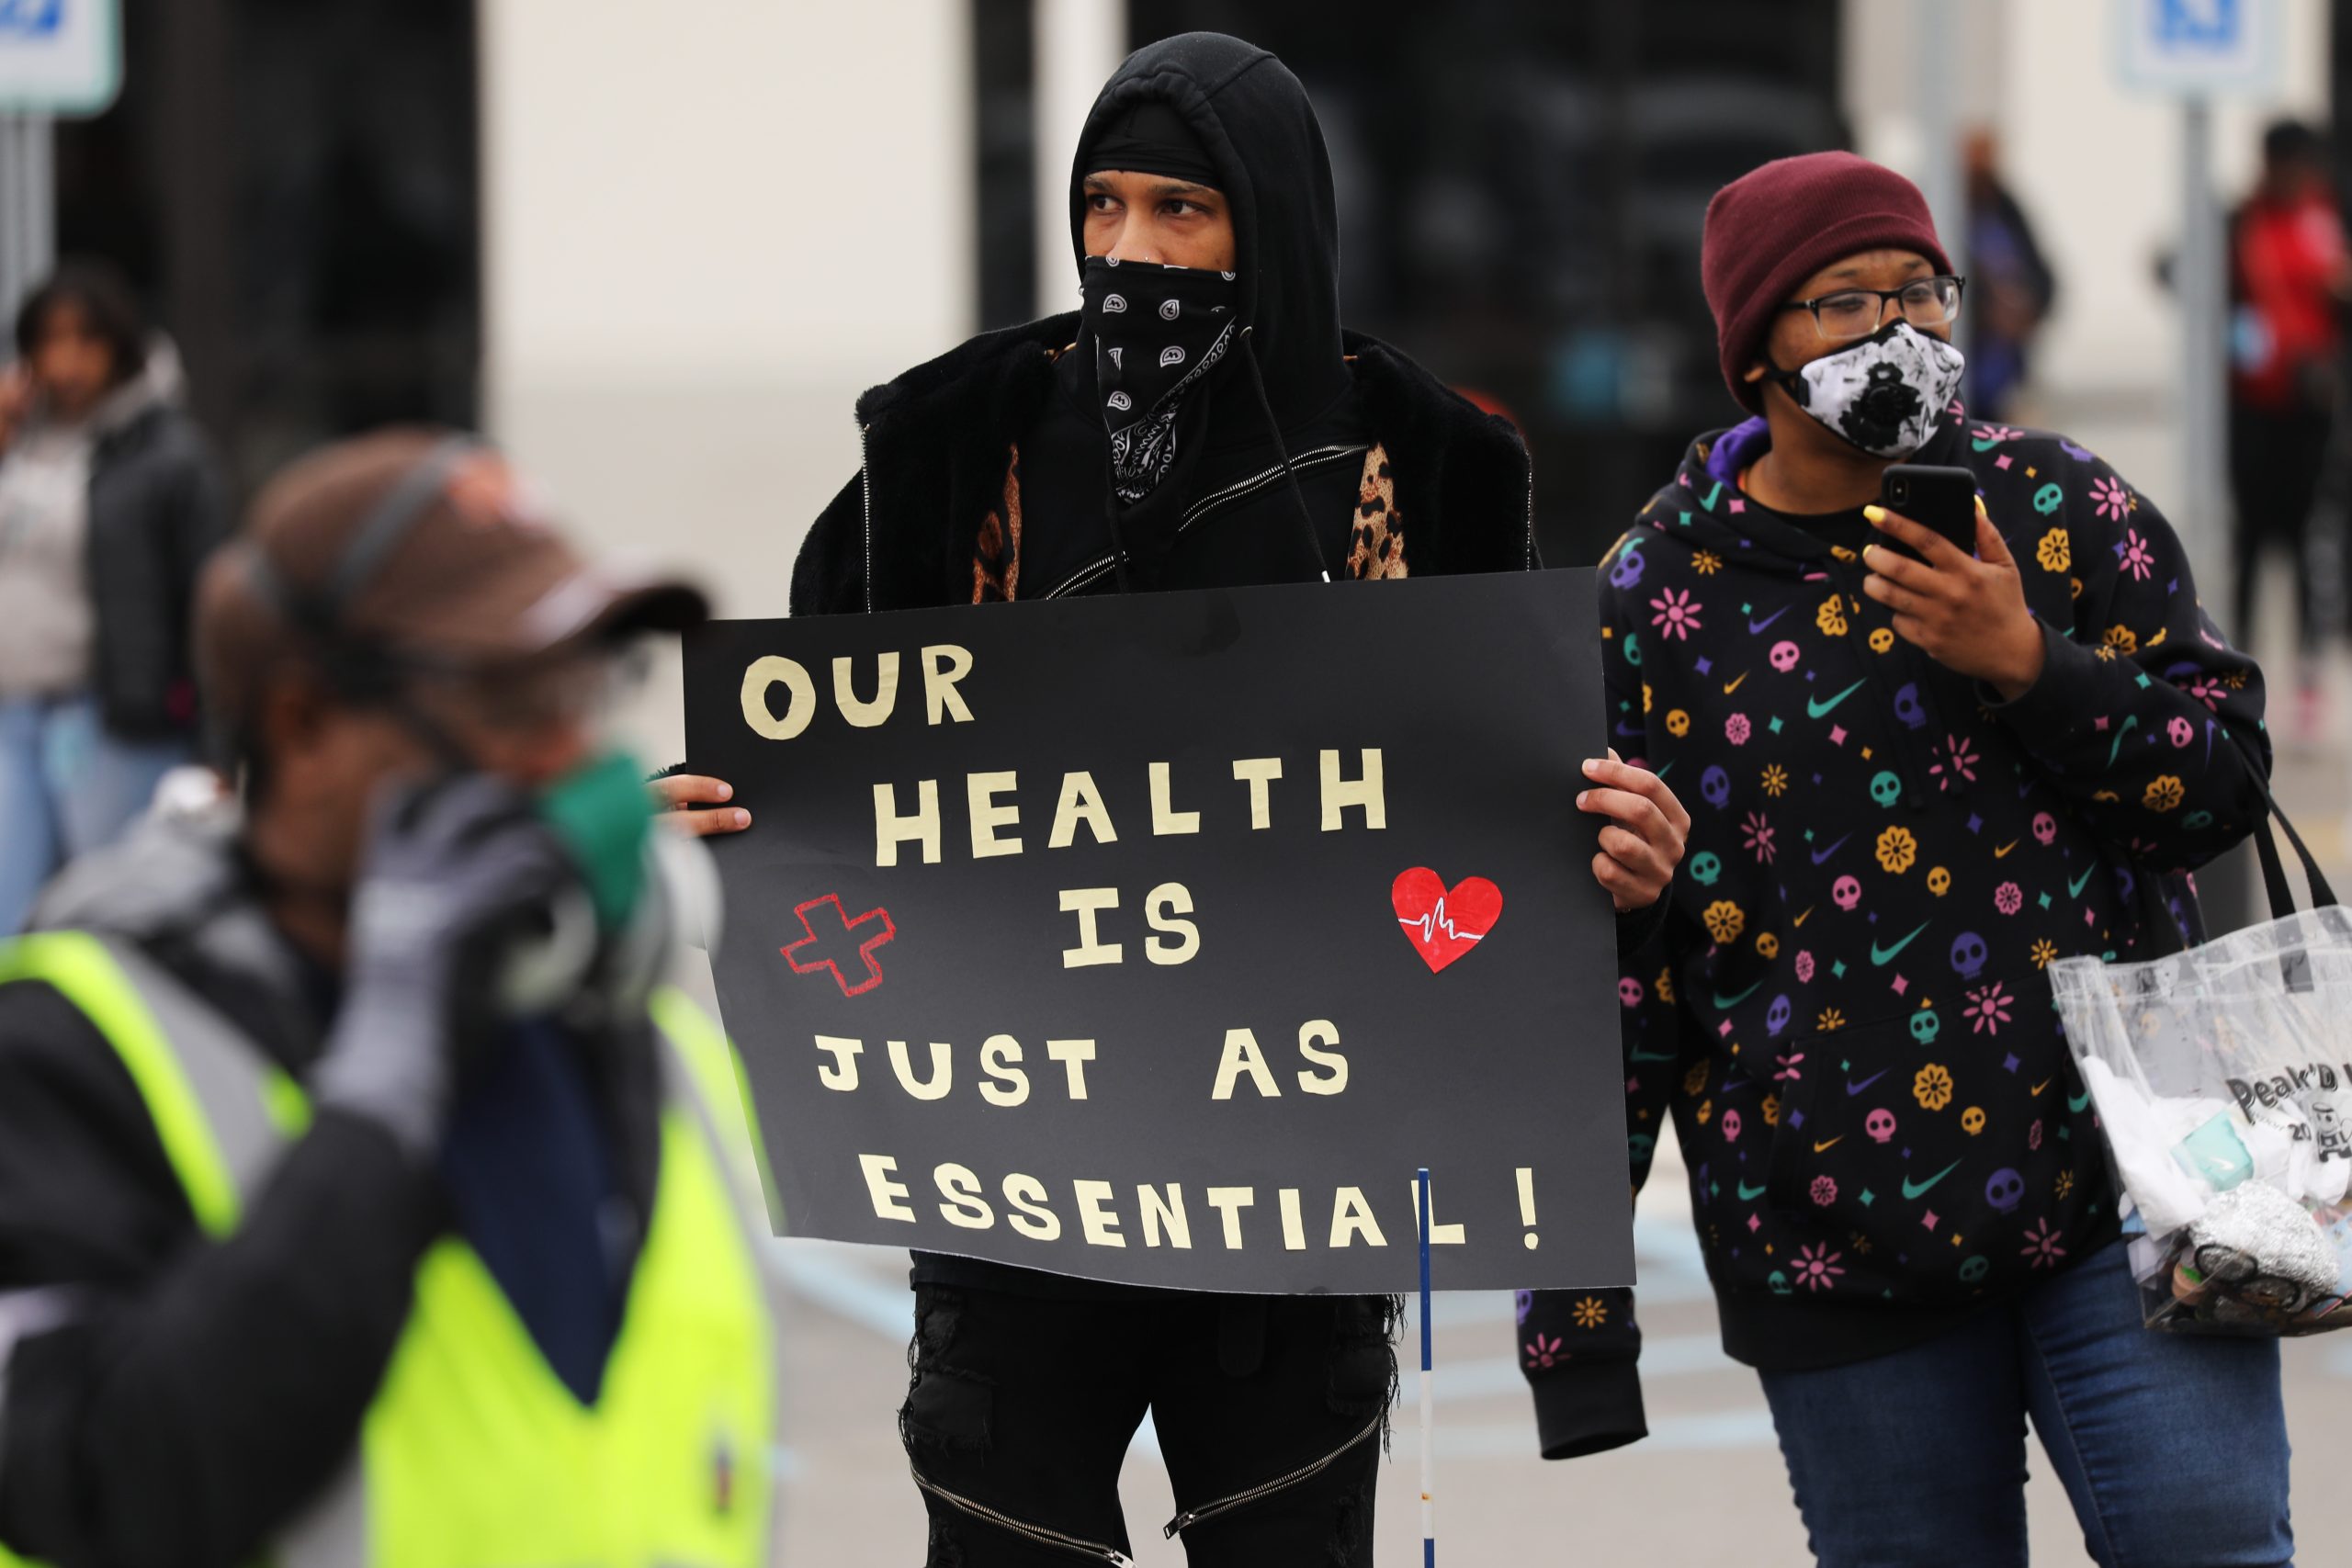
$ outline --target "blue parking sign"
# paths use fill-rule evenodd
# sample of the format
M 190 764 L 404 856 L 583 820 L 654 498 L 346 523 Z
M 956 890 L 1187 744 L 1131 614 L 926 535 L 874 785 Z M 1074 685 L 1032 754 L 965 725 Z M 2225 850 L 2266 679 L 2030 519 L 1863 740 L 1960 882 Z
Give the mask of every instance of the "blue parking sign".
M 99 114 L 111 104 L 120 88 L 119 0 L 0 0 L 0 111 L 77 118 Z
M 2281 60 L 2283 22 L 2279 0 L 2114 0 L 2120 78 L 2127 87 L 2180 96 L 2261 94 L 2276 86 Z
M 36 39 L 55 35 L 63 22 L 66 10 L 64 0 L 0 0 L 0 34 L 9 34 Z

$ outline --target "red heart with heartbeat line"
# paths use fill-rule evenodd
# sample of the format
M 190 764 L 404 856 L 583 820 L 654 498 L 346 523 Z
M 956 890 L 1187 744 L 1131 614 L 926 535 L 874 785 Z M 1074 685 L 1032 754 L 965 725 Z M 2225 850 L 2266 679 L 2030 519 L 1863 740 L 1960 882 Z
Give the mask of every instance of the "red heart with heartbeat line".
M 1439 972 L 1473 950 L 1491 931 L 1502 912 L 1503 896 L 1496 884 L 1483 877 L 1471 876 L 1449 889 L 1441 876 L 1429 867 L 1415 867 L 1399 874 L 1392 887 L 1392 905 L 1405 934 L 1432 972 Z

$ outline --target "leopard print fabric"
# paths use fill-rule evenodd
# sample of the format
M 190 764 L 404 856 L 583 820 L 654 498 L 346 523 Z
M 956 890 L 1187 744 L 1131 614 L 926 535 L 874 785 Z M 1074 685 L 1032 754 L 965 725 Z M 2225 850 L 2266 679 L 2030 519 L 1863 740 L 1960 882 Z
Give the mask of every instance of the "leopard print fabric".
M 1017 598 L 1023 520 L 1020 487 L 1020 456 L 1017 443 L 1009 447 L 1009 459 L 999 508 L 989 510 L 982 522 L 973 568 L 973 603 L 1010 602 Z
M 1375 443 L 1366 454 L 1359 488 L 1359 497 L 1347 570 L 1350 578 L 1363 581 L 1408 577 L 1402 520 L 1396 508 L 1393 473 L 1385 445 Z

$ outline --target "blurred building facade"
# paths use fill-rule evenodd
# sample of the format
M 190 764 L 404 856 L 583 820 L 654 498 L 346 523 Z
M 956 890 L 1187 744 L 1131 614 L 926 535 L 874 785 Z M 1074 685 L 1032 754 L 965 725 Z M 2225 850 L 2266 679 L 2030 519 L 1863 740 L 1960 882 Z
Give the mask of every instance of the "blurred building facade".
M 2035 219 L 2065 289 L 2039 355 L 2040 393 L 2062 409 L 2164 409 L 2177 327 L 2153 269 L 2178 213 L 2177 114 L 2117 86 L 2106 0 L 1647 0 L 1641 6 L 1534 0 L 1360 0 L 1341 12 L 1304 0 L 704 0 L 672 7 L 575 0 L 126 0 L 127 89 L 115 110 L 60 133 L 61 243 L 116 254 L 147 285 L 188 355 L 202 412 L 248 482 L 311 440 L 391 416 L 484 423 L 522 454 L 595 538 L 701 562 L 731 614 L 780 614 L 801 527 L 858 466 L 855 392 L 978 329 L 1076 303 L 1062 196 L 1077 127 L 1099 83 L 1134 43 L 1193 27 L 1236 30 L 1282 52 L 1317 96 L 1341 189 L 1346 313 L 1519 418 L 1537 454 L 1539 525 L 1555 564 L 1594 558 L 1693 431 L 1729 420 L 1697 276 L 1699 222 L 1713 189 L 1764 158 L 1838 144 L 1927 174 L 1919 107 L 1940 92 L 1958 118 L 1999 131 L 2007 182 Z M 2249 179 L 2259 121 L 2280 109 L 2327 117 L 2332 0 L 2284 0 L 2290 39 L 2276 102 L 2227 107 L 2216 117 L 2224 197 Z
M 331 434 L 396 417 L 469 423 L 481 411 L 480 172 L 474 6 L 467 0 L 123 0 L 124 92 L 105 116 L 59 124 L 55 140 L 60 251 L 102 253 L 124 265 L 178 343 L 189 369 L 195 408 L 246 480 Z

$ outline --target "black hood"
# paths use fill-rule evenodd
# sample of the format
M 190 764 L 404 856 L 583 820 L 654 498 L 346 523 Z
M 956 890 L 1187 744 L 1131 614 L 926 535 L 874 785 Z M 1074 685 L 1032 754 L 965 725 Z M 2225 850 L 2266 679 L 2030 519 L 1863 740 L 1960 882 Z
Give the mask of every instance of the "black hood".
M 1091 150 L 1125 110 L 1141 100 L 1165 101 L 1182 114 L 1219 171 L 1235 227 L 1242 319 L 1280 423 L 1293 428 L 1324 411 L 1348 389 L 1338 305 L 1339 243 L 1332 176 L 1320 128 L 1302 84 L 1272 53 L 1227 35 L 1199 31 L 1160 40 L 1133 53 L 1105 85 L 1088 117 L 1073 161 L 1069 199 L 1075 265 L 1084 268 L 1085 179 Z M 1249 400 L 1227 399 L 1223 407 L 1238 415 Z

